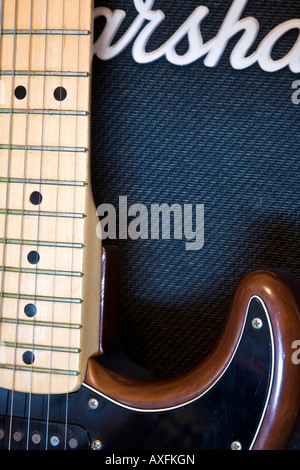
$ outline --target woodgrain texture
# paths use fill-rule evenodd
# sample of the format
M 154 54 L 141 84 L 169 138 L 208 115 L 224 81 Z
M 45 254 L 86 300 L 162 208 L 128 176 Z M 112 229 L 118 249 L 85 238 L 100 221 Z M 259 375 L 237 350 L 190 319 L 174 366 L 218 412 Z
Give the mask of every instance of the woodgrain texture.
M 0 387 L 35 393 L 64 393 L 79 389 L 83 381 L 88 357 L 98 351 L 101 268 L 101 243 L 96 234 L 97 217 L 90 185 L 90 109 L 93 0 L 17 0 L 4 0 L 0 49 L 0 260 L 2 267 L 0 274 L 1 291 L 0 336 L 1 344 Z M 26 315 L 25 307 L 29 304 L 35 305 L 36 313 L 32 318 Z M 28 351 L 34 352 L 34 361 L 28 364 L 22 355 Z M 38 252 L 38 262 L 29 261 L 29 252 Z M 41 195 L 40 203 L 34 203 L 31 196 L 35 192 Z

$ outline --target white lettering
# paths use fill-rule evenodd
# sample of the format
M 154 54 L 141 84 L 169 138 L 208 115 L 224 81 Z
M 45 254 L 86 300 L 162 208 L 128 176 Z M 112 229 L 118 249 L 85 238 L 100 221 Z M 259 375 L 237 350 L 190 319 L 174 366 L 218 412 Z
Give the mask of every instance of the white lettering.
M 285 34 L 294 29 L 298 29 L 300 33 L 300 20 L 292 20 L 286 22 L 272 30 L 261 43 L 258 49 L 258 63 L 264 71 L 271 72 L 275 72 L 289 65 L 290 70 L 295 73 L 300 73 L 300 34 L 295 44 L 286 56 L 276 61 L 272 59 L 271 54 L 276 42 Z
M 195 463 L 195 459 L 194 455 L 177 455 L 166 454 L 162 455 L 151 455 L 151 456 L 148 462 L 149 466 L 151 464 L 157 465 L 159 464 L 166 465 L 171 464 L 180 465 L 186 465 L 190 464 L 194 465 Z
M 193 242 L 186 243 L 186 250 L 199 250 L 203 248 L 204 244 L 204 205 L 203 204 L 199 205 L 196 205 L 196 216 L 195 221 L 196 228 L 193 232 L 193 209 L 192 205 L 184 205 L 184 235 L 187 240 L 196 240 Z
M 292 100 L 293 104 L 297 105 L 300 104 L 300 80 L 295 80 L 292 84 L 292 88 L 297 90 L 292 94 Z
M 173 204 L 171 207 L 166 204 L 151 204 L 151 239 L 160 239 L 160 232 L 159 228 L 162 227 L 162 239 L 171 239 L 171 212 L 173 213 L 174 219 L 174 239 L 182 239 L 182 207 L 178 204 Z M 160 214 L 161 216 L 161 224 L 160 221 Z
M 292 349 L 296 349 L 292 355 L 292 360 L 293 364 L 298 365 L 300 362 L 300 340 L 295 340 L 292 345 Z
M 147 207 L 142 204 L 133 204 L 128 209 L 127 196 L 119 196 L 119 239 L 127 239 L 127 237 L 133 240 L 143 239 L 144 240 L 148 239 L 150 234 L 153 241 L 158 239 L 169 240 L 172 238 L 176 240 L 181 240 L 184 234 L 186 242 L 185 246 L 187 251 L 203 249 L 204 244 L 204 205 L 196 203 L 194 215 L 193 205 L 184 203 L 183 208 L 178 204 L 174 204 L 170 206 L 166 204 L 152 204 L 149 214 Z M 96 212 L 100 219 L 96 229 L 97 236 L 101 239 L 109 239 L 113 240 L 117 239 L 117 212 L 114 206 L 110 204 L 103 204 L 98 207 Z M 173 215 L 173 230 L 171 230 L 171 215 Z M 129 223 L 128 218 L 134 218 Z
M 139 214 L 133 221 L 129 223 L 128 230 L 128 234 L 131 240 L 144 239 L 148 239 L 148 211 L 145 205 L 141 204 L 135 204 L 129 207 L 128 214 L 129 217 L 133 217 Z
M 108 465 L 129 465 L 135 468 L 137 465 L 139 461 L 139 457 L 135 457 L 127 456 L 119 457 L 114 454 L 110 457 L 106 457 L 105 460 L 105 464 Z
M 104 240 L 107 239 L 116 239 L 116 211 L 113 205 L 109 204 L 103 204 L 98 207 L 96 212 L 99 217 L 105 217 L 101 219 L 101 224 L 99 223 L 97 224 L 96 231 L 97 237 Z
M 133 40 L 132 54 L 135 61 L 143 64 L 152 62 L 164 57 L 171 63 L 180 66 L 191 64 L 202 57 L 204 65 L 208 67 L 215 67 L 219 62 L 230 40 L 239 33 L 243 31 L 230 56 L 230 63 L 234 69 L 245 69 L 257 62 L 261 69 L 267 72 L 274 72 L 288 66 L 293 73 L 300 73 L 300 33 L 296 42 L 288 53 L 282 59 L 274 60 L 271 55 L 276 44 L 282 36 L 293 29 L 300 29 L 300 19 L 294 19 L 283 23 L 275 28 L 262 40 L 257 49 L 250 56 L 246 55 L 257 37 L 259 30 L 259 23 L 255 17 L 240 18 L 249 0 L 234 0 L 216 36 L 204 44 L 201 32 L 201 22 L 209 15 L 209 9 L 204 6 L 198 6 L 177 31 L 173 34 L 171 38 L 154 51 L 147 51 L 147 45 L 153 33 L 164 22 L 165 14 L 160 10 L 152 10 L 155 0 L 133 0 L 137 13 L 136 18 L 121 38 L 112 44 L 117 33 L 126 16 L 123 10 L 112 11 L 104 7 L 95 8 L 95 18 L 104 17 L 106 21 L 105 27 L 94 45 L 94 54 L 102 60 L 109 60 L 120 54 Z M 186 35 L 189 46 L 185 54 L 179 55 L 176 51 L 176 47 Z

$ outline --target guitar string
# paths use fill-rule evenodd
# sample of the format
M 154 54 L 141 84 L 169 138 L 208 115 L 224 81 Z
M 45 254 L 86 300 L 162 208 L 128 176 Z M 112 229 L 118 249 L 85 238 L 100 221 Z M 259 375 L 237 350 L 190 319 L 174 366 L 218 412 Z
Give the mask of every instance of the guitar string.
M 42 106 L 41 145 L 39 168 L 39 193 L 41 194 L 42 175 L 43 169 L 43 144 L 45 124 L 44 121 L 45 99 L 46 71 L 46 57 L 47 39 L 47 35 L 45 35 L 44 52 L 44 62 L 43 66 L 44 70 L 43 81 L 43 89 L 42 98 L 43 102 Z M 33 363 L 32 361 L 30 371 L 30 382 L 29 391 L 27 395 L 28 402 L 27 419 L 27 426 L 26 449 L 30 448 L 29 447 L 30 427 L 32 400 L 32 390 L 33 368 Z M 40 211 L 40 204 L 38 204 L 37 213 L 37 231 L 36 248 L 38 254 L 39 252 L 40 242 L 40 226 L 41 222 Z M 38 267 L 36 262 L 35 272 L 33 304 L 37 310 L 37 304 L 38 274 Z M 34 350 L 35 339 L 36 329 L 36 325 L 35 314 L 32 318 L 32 353 Z M 45 21 L 47 29 L 47 24 L 48 0 L 46 0 Z M 31 0 L 31 7 L 33 12 L 33 0 Z M 30 31 L 32 31 L 32 23 L 30 26 Z M 29 47 L 29 56 L 31 51 L 31 47 Z M 30 63 L 28 73 L 30 75 Z
M 17 0 L 15 0 L 14 13 L 14 22 L 12 56 L 11 94 L 10 109 L 10 118 L 8 142 L 8 151 L 7 155 L 8 159 L 7 168 L 7 173 L 5 210 L 4 227 L 3 239 L 2 262 L 2 268 L 1 291 L 1 320 L 3 313 L 3 297 L 4 279 L 5 271 L 4 271 L 6 252 L 6 239 L 7 235 L 8 215 L 9 191 L 9 181 L 11 161 L 12 132 L 13 105 L 13 101 L 15 72 L 15 61 L 16 39 L 16 32 L 17 10 Z M 13 394 L 11 395 L 10 412 L 9 432 L 8 443 L 8 450 L 11 446 L 11 441 L 12 419 L 11 419 L 13 408 Z M 12 380 L 14 381 L 14 370 Z M 13 383 L 12 390 L 14 386 Z
M 27 106 L 29 105 L 30 91 L 30 81 L 31 59 L 31 54 L 32 32 L 33 10 L 33 0 L 31 0 L 30 7 L 30 18 L 29 33 L 28 68 L 28 95 Z M 32 365 L 31 363 L 30 380 L 30 390 L 28 394 L 28 412 L 27 410 L 28 416 L 27 422 L 26 443 L 26 449 L 30 448 L 29 447 L 29 438 L 30 420 L 32 400 L 31 392 L 32 388 Z M 35 315 L 32 318 L 32 351 L 33 353 L 34 337 L 34 331 Z M 29 116 L 27 108 L 26 125 L 28 125 Z M 34 307 L 36 307 L 36 294 L 34 297 Z M 38 219 L 37 224 L 38 222 L 37 232 L 38 234 L 39 228 L 39 214 Z M 24 186 L 26 185 L 25 178 L 25 173 L 24 176 Z M 37 252 L 38 250 L 38 241 L 37 242 Z M 26 132 L 26 140 L 27 138 L 27 130 Z M 35 284 L 35 291 L 36 289 L 36 282 Z M 37 266 L 36 271 L 37 273 Z M 35 275 L 36 277 L 36 272 Z M 38 240 L 38 236 L 37 239 Z
M 61 115 L 62 103 L 60 98 L 59 105 L 60 111 L 58 119 L 59 120 L 58 129 L 58 146 L 57 159 L 56 190 L 56 204 L 55 211 L 56 215 L 55 224 L 55 233 L 54 240 L 57 240 L 58 222 L 58 212 L 59 190 L 60 159 L 60 155 L 61 133 L 62 132 L 61 125 L 62 113 Z M 53 325 L 51 328 L 50 348 L 49 367 L 48 393 L 47 400 L 47 417 L 46 421 L 47 431 L 47 436 L 49 435 L 50 415 L 51 405 L 50 407 L 51 399 L 51 383 L 52 375 L 51 375 L 53 355 L 52 353 L 53 343 Z M 63 32 L 64 26 L 64 15 L 65 1 L 63 0 L 62 3 L 61 29 L 62 33 L 61 38 L 61 48 L 60 52 L 61 56 L 60 61 L 60 69 L 61 73 L 60 82 L 60 90 L 62 90 L 63 62 L 64 40 L 64 36 Z M 54 300 L 55 296 L 56 278 L 55 274 L 56 266 L 56 246 L 54 246 L 53 269 L 54 274 L 53 277 L 53 282 L 52 293 L 53 299 L 51 311 L 52 320 L 52 326 L 54 320 L 54 312 L 55 304 Z M 48 439 L 46 439 L 46 450 L 48 447 Z
M 32 28 L 32 13 L 33 9 L 31 0 L 31 3 L 29 13 L 29 25 L 28 48 L 28 59 L 27 90 L 25 126 L 24 152 L 23 173 L 22 202 L 21 218 L 20 237 L 19 260 L 18 285 L 17 290 L 19 295 L 21 291 L 21 269 L 23 254 L 23 245 L 24 215 L 25 206 L 26 184 L 26 175 L 27 153 L 28 142 L 29 114 L 30 79 L 31 57 Z M 14 348 L 15 354 L 15 358 L 14 363 L 16 367 L 17 348 L 18 344 L 19 325 L 20 311 L 20 298 L 18 294 L 16 312 L 17 313 L 16 320 L 15 346 Z M 12 394 L 14 394 L 14 385 L 13 387 Z M 29 402 L 29 408 L 30 406 L 30 400 Z M 27 440 L 28 438 L 28 432 L 27 434 Z M 11 421 L 13 418 L 11 416 Z M 14 372 L 15 375 L 15 369 Z
M 46 33 L 45 37 L 44 58 L 44 70 L 43 93 L 43 104 L 42 109 L 44 112 L 45 108 L 46 86 L 46 73 L 47 41 L 48 37 Z M 46 406 L 46 419 L 45 442 L 45 451 L 48 447 L 49 431 L 49 421 L 50 405 L 49 394 Z M 45 6 L 46 10 L 45 23 L 45 30 L 48 30 L 49 6 L 48 0 L 46 0 L 46 4 Z M 42 180 L 42 170 L 43 150 L 41 150 L 41 157 L 40 178 L 40 183 Z M 42 135 L 41 149 L 43 148 L 44 121 L 44 113 L 42 113 L 43 116 Z M 51 377 L 50 370 L 50 365 L 49 368 L 49 375 Z M 50 385 L 50 377 L 49 378 L 49 387 Z
M 80 34 L 77 37 L 77 60 L 76 69 L 77 73 L 76 86 L 76 102 L 75 109 L 79 111 L 79 81 L 80 59 Z M 68 384 L 66 396 L 65 409 L 65 430 L 64 449 L 68 448 L 67 447 L 68 423 L 69 401 L 69 375 L 68 378 Z M 73 271 L 74 255 L 73 242 L 74 244 L 75 222 L 73 218 L 72 229 L 72 235 L 71 264 L 70 268 L 71 272 Z M 75 119 L 75 125 L 74 148 L 76 148 L 78 144 L 78 117 L 76 114 Z M 74 156 L 73 181 L 77 181 L 77 170 L 76 153 L 75 151 Z M 80 30 L 81 10 L 81 0 L 78 0 L 78 31 Z M 73 194 L 72 211 L 75 212 L 76 198 L 76 186 L 74 186 Z M 72 303 L 69 306 L 69 323 L 71 326 L 72 314 Z M 73 278 L 74 277 L 70 276 L 70 291 L 72 294 L 73 288 Z M 69 351 L 71 350 L 71 329 L 69 329 Z M 70 355 L 72 354 L 68 351 L 68 370 L 70 370 Z

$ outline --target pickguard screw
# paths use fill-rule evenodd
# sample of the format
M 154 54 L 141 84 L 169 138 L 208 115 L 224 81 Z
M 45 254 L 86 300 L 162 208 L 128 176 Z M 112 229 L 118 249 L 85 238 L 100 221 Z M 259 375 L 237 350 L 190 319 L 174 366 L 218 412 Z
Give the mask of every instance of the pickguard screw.
M 256 329 L 260 329 L 262 327 L 263 323 L 261 319 L 259 318 L 254 318 L 252 322 L 252 326 Z
M 242 448 L 242 446 L 240 442 L 238 441 L 233 441 L 231 444 L 231 449 L 234 450 L 241 450 Z
M 91 449 L 94 450 L 101 450 L 103 446 L 102 442 L 98 439 L 97 439 L 93 441 L 91 445 Z
M 94 398 L 91 398 L 88 403 L 90 408 L 94 410 L 95 408 L 96 410 L 99 404 L 98 400 Z

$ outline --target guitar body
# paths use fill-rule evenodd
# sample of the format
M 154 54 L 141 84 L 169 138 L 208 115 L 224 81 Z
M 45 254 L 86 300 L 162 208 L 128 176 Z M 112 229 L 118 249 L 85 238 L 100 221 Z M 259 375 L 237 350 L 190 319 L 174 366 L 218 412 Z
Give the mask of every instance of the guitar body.
M 250 274 L 240 281 L 233 298 L 231 315 L 218 346 L 198 367 L 175 379 L 157 380 L 144 377 L 144 372 L 133 366 L 113 345 L 112 329 L 107 331 L 106 346 L 109 352 L 90 359 L 85 382 L 77 392 L 58 395 L 27 394 L 1 389 L 0 394 L 0 427 L 2 431 L 1 448 L 38 450 L 47 449 L 127 451 L 131 450 L 172 451 L 263 449 L 281 449 L 286 446 L 295 425 L 299 406 L 300 386 L 297 361 L 293 360 L 292 344 L 299 330 L 295 285 L 296 280 L 286 275 L 266 271 Z M 282 300 L 276 299 L 281 310 L 273 310 L 267 298 L 263 299 L 262 290 L 274 293 L 275 288 L 282 289 Z M 240 294 L 246 300 L 247 285 L 249 297 L 245 310 L 240 303 L 240 312 L 236 311 L 236 302 L 241 302 Z M 228 348 L 230 355 L 219 356 L 219 365 L 215 356 Z M 105 250 L 104 255 L 107 261 L 109 250 Z M 251 289 L 257 289 L 259 294 L 251 293 Z M 108 276 L 107 267 L 103 271 Z M 110 281 L 106 277 L 105 286 Z M 103 309 L 102 320 L 106 314 Z M 183 383 L 188 385 L 188 392 Z
M 245 450 L 253 447 L 265 416 L 272 388 L 274 368 L 274 343 L 268 317 L 260 301 L 255 298 L 251 302 L 245 321 L 242 338 L 228 368 L 215 384 L 200 397 L 191 402 L 168 410 L 152 411 L 142 411 L 115 403 L 90 387 L 85 385 L 76 393 L 65 396 L 28 395 L 17 393 L 13 396 L 15 416 L 11 419 L 9 414 L 12 398 L 12 393 L 1 389 L 0 397 L 1 409 L 0 429 L 6 429 L 1 442 L 1 448 L 7 448 L 9 435 L 12 436 L 11 449 L 22 449 L 84 449 L 97 448 L 97 442 L 105 450 L 166 450 L 189 451 L 207 449 L 230 449 L 240 445 Z M 251 324 L 259 317 L 263 324 L 258 330 Z M 68 422 L 66 427 L 63 419 L 68 408 Z M 30 405 L 32 410 L 28 420 L 28 409 Z M 8 432 L 12 420 L 12 432 Z M 47 417 L 48 404 L 51 411 Z M 14 435 L 22 439 L 16 441 Z M 38 435 L 40 440 L 35 442 Z

